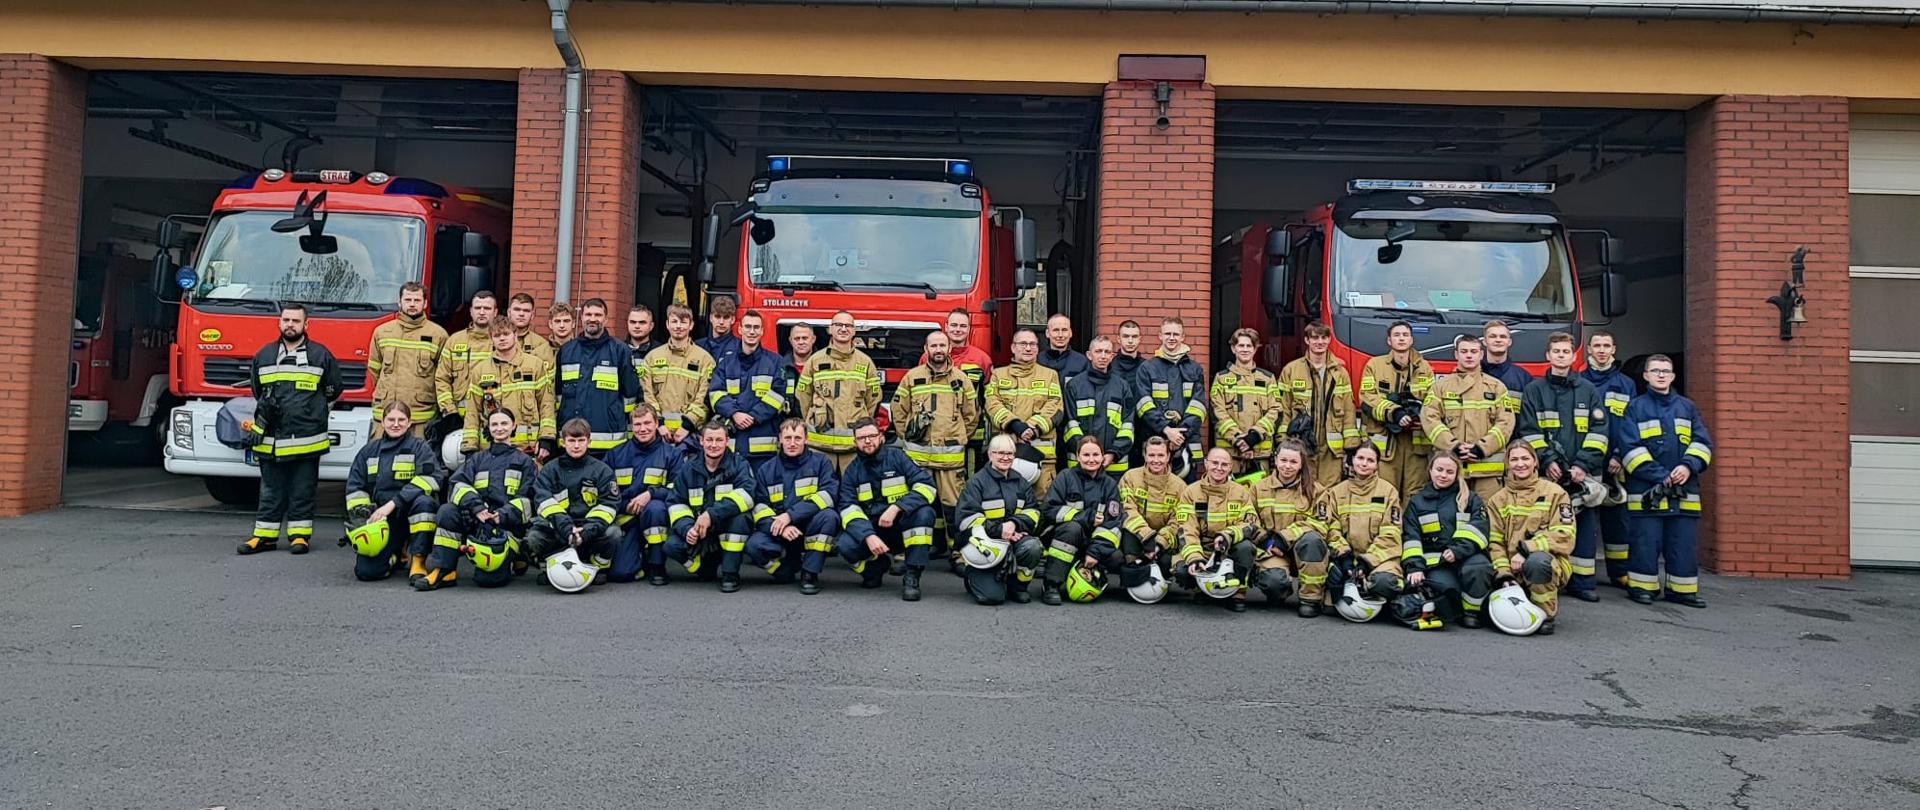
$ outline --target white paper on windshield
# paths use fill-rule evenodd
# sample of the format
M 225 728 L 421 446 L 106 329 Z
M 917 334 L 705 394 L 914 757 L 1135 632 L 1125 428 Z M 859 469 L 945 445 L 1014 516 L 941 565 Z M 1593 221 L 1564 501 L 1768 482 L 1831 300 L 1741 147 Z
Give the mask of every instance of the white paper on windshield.
M 1346 293 L 1346 305 L 1360 307 L 1382 307 L 1384 302 L 1384 296 L 1380 294 L 1365 294 L 1351 291 Z
M 1436 310 L 1465 309 L 1471 309 L 1475 307 L 1471 291 L 1465 290 L 1434 290 L 1429 292 L 1430 303 Z

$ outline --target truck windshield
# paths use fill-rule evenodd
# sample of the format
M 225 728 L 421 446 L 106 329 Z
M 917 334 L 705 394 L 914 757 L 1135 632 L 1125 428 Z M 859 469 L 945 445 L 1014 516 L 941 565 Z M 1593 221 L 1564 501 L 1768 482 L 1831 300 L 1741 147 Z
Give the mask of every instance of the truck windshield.
M 762 287 L 819 285 L 829 287 L 927 285 L 938 290 L 966 290 L 974 287 L 979 271 L 980 213 L 961 210 L 779 206 L 761 208 L 759 214 L 775 224 L 775 237 L 766 244 L 749 246 L 748 283 Z
M 424 222 L 412 217 L 372 214 L 328 214 L 324 232 L 337 240 L 338 250 L 331 254 L 309 254 L 300 249 L 299 234 L 274 233 L 269 226 L 285 216 L 282 212 L 251 211 L 222 215 L 211 224 L 196 263 L 198 283 L 188 295 L 191 302 L 230 300 L 257 301 L 296 301 L 327 304 L 393 306 L 403 283 L 421 279 Z
M 1337 230 L 1333 264 L 1333 302 L 1336 306 L 1434 312 L 1462 311 L 1476 315 L 1504 315 L 1546 320 L 1570 318 L 1575 312 L 1576 289 L 1561 232 L 1551 225 L 1452 221 L 1409 221 L 1416 228 L 1412 236 L 1397 243 L 1403 250 L 1394 262 L 1382 262 L 1378 251 L 1387 244 L 1388 221 L 1368 219 L 1343 222 Z

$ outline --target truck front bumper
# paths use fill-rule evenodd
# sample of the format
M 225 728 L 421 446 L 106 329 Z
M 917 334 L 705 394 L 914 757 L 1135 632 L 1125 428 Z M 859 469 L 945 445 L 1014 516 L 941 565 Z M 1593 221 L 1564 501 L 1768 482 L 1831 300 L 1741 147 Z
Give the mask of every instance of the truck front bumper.
M 258 465 L 247 461 L 247 452 L 225 446 L 217 440 L 215 422 L 223 402 L 195 400 L 176 407 L 170 412 L 164 448 L 164 468 L 174 474 L 215 477 L 258 478 Z M 333 447 L 320 458 L 319 479 L 327 481 L 345 481 L 352 462 L 366 440 L 372 423 L 371 407 L 360 407 L 332 411 L 329 416 L 329 432 Z

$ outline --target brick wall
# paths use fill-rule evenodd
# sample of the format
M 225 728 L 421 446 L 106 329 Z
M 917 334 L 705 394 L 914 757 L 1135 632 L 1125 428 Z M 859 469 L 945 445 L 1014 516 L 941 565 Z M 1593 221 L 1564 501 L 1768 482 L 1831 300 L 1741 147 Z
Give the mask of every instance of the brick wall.
M 587 112 L 583 120 L 576 211 L 576 240 L 570 301 L 577 303 L 589 297 L 605 298 L 614 312 L 621 313 L 634 298 L 633 280 L 638 226 L 641 106 L 637 85 L 619 71 L 588 71 L 584 96 Z M 542 304 L 536 321 L 544 331 L 544 307 L 553 299 L 565 72 L 553 69 L 523 69 L 520 73 L 513 201 L 512 292 L 529 292 Z
M 0 55 L 0 175 L 7 179 L 0 187 L 0 300 L 7 301 L 9 316 L 0 319 L 0 366 L 8 369 L 12 382 L 0 389 L 0 458 L 0 516 L 16 515 L 58 506 L 63 468 L 62 437 L 66 420 L 66 391 L 80 201 L 81 151 L 86 86 L 84 72 L 36 55 Z
M 1703 484 L 1707 513 L 1702 562 L 1718 572 L 1765 577 L 1840 578 L 1849 574 L 1849 307 L 1848 102 L 1845 98 L 1724 96 L 1690 111 L 1687 121 L 1686 295 L 1688 392 L 1701 408 L 1715 439 L 1715 461 Z M 1810 322 L 1796 327 L 1792 341 L 1779 340 L 1777 309 L 1765 302 L 1787 277 L 1790 256 L 1799 244 L 1809 247 L 1805 291 Z
M 1215 93 L 1211 85 L 1200 82 L 1175 82 L 1168 113 L 1171 125 L 1162 131 L 1153 125 L 1158 114 L 1153 81 L 1125 80 L 1110 83 L 1104 92 L 1098 181 L 1097 326 L 1099 334 L 1116 335 L 1119 322 L 1132 317 L 1142 323 L 1147 345 L 1155 344 L 1158 318 L 1177 314 L 1186 322 L 1186 338 L 1204 368 L 1210 343 L 1210 277 L 1213 198 Z

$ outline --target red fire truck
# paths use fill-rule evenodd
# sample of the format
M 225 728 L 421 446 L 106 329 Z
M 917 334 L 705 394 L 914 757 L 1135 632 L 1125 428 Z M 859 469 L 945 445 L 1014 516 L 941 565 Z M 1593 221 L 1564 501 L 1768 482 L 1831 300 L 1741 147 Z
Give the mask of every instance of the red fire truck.
M 145 280 L 146 262 L 104 251 L 81 259 L 76 290 L 74 329 L 70 352 L 70 395 L 68 409 L 70 433 L 109 442 L 133 441 L 149 452 L 160 447 L 154 427 L 165 424 L 163 404 L 168 401 L 167 358 L 174 336 L 174 309 L 156 298 Z
M 170 358 L 171 391 L 186 402 L 171 411 L 163 461 L 170 472 L 204 477 L 209 493 L 222 502 L 243 503 L 256 496 L 258 471 L 246 452 L 225 446 L 215 438 L 215 419 L 225 399 L 248 395 L 251 356 L 262 346 L 277 339 L 279 302 L 298 301 L 308 305 L 310 338 L 329 347 L 339 360 L 345 391 L 330 418 L 331 450 L 321 459 L 320 478 L 341 481 L 372 426 L 370 381 L 366 365 L 372 330 L 395 315 L 401 285 L 411 280 L 426 284 L 430 315 L 451 330 L 464 325 L 467 299 L 482 287 L 505 291 L 505 253 L 511 218 L 506 206 L 476 193 L 419 179 L 345 170 L 291 171 L 273 169 L 235 181 L 218 194 L 201 240 L 186 266 L 175 268 L 165 248 L 154 258 L 155 286 L 179 301 L 178 334 Z M 161 245 L 170 245 L 178 234 L 172 217 L 161 228 Z
M 1251 327 L 1262 335 L 1261 365 L 1276 370 L 1303 353 L 1302 332 L 1307 323 L 1326 323 L 1333 331 L 1333 351 L 1356 377 L 1371 356 L 1385 351 L 1388 325 L 1395 320 L 1409 321 L 1415 334 L 1415 348 L 1443 374 L 1453 368 L 1451 341 L 1460 334 L 1478 334 L 1489 319 L 1509 323 L 1514 340 L 1510 355 L 1536 376 L 1543 374 L 1546 337 L 1563 330 L 1582 340 L 1583 306 L 1567 228 L 1546 195 L 1554 189 L 1552 183 L 1389 180 L 1353 180 L 1345 197 L 1307 210 L 1304 221 L 1282 225 L 1254 224 L 1223 239 L 1216 251 L 1213 279 L 1216 357 L 1229 357 L 1227 343 L 1236 328 Z M 1610 268 L 1622 250 L 1619 240 L 1608 237 L 1599 241 L 1601 311 L 1609 318 L 1625 312 L 1624 280 Z
M 779 155 L 768 158 L 763 172 L 752 180 L 749 200 L 715 206 L 733 206 L 733 224 L 742 226 L 737 287 L 741 309 L 757 309 L 770 321 L 765 345 L 783 353 L 789 350 L 788 333 L 795 324 L 814 325 L 824 348 L 826 327 L 837 310 L 854 312 L 859 324 L 855 343 L 882 367 L 891 385 L 917 364 L 926 335 L 942 328 L 948 311 L 961 306 L 973 314 L 972 343 L 989 352 L 998 364 L 1007 361 L 1020 293 L 1034 287 L 1034 226 L 1017 207 L 995 208 L 967 159 Z M 707 219 L 702 281 L 710 284 L 724 222 L 716 213 Z

